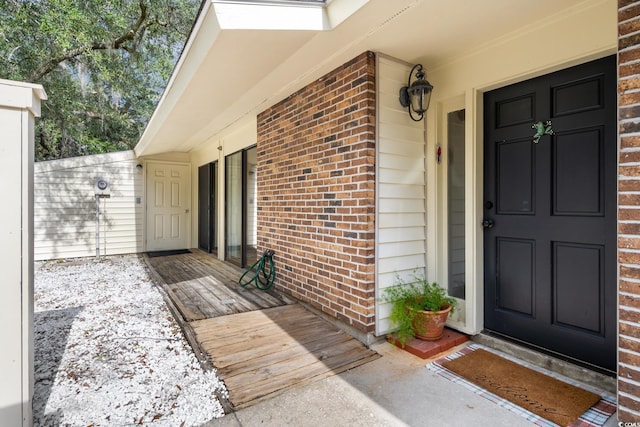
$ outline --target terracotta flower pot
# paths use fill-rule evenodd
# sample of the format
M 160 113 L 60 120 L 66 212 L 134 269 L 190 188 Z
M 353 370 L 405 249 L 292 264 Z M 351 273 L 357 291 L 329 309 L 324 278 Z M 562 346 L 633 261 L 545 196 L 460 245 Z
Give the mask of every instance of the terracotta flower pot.
M 450 305 L 446 308 L 439 311 L 428 311 L 416 310 L 417 313 L 413 320 L 413 328 L 416 338 L 428 341 L 434 341 L 440 339 L 443 334 L 448 315 L 452 308 Z

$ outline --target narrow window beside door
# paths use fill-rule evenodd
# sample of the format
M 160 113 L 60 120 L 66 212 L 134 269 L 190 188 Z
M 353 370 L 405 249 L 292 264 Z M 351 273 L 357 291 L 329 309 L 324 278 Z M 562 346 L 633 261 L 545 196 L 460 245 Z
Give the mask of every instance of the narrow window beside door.
M 447 170 L 448 196 L 448 270 L 448 294 L 461 299 L 465 298 L 465 109 L 447 113 L 447 128 L 448 166 Z

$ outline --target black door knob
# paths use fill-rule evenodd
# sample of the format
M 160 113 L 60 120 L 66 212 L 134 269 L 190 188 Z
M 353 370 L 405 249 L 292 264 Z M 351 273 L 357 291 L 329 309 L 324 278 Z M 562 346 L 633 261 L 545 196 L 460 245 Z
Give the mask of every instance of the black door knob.
M 484 219 L 482 222 L 482 226 L 487 229 L 489 229 L 493 227 L 494 225 L 494 221 L 491 219 Z

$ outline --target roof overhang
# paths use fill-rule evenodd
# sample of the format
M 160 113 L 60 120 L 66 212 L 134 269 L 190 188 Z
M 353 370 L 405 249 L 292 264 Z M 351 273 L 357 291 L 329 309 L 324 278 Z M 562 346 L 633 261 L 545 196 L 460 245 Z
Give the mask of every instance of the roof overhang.
M 330 30 L 339 24 L 369 0 L 334 0 L 327 5 L 323 2 L 278 2 L 206 0 L 198 16 L 189 38 L 159 103 L 135 149 L 138 156 L 169 152 L 186 152 L 247 114 L 249 106 L 253 102 L 246 92 L 263 87 L 260 83 L 270 71 L 277 68 L 302 47 L 318 32 Z M 261 93 L 260 97 L 270 97 Z
M 135 150 L 138 157 L 170 152 L 190 152 L 206 142 L 217 138 L 227 129 L 246 120 L 255 120 L 256 115 L 328 72 L 367 50 L 386 53 L 409 62 L 422 62 L 429 69 L 465 54 L 486 47 L 489 41 L 507 37 L 558 17 L 577 12 L 582 8 L 613 0 L 521 0 L 515 8 L 511 0 L 493 0 L 457 2 L 418 0 L 333 0 L 328 2 L 283 0 L 262 1 L 258 0 L 238 1 L 206 0 L 168 85 Z M 532 56 L 544 53 L 545 46 L 538 52 L 531 52 Z

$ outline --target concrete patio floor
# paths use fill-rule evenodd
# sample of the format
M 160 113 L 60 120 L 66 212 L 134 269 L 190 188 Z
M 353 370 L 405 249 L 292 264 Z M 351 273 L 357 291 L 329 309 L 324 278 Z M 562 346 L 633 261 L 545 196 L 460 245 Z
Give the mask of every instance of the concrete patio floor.
M 384 341 L 370 346 L 383 357 L 341 374 L 304 386 L 292 389 L 276 397 L 226 415 L 222 418 L 205 423 L 205 427 L 226 426 L 297 426 L 476 426 L 485 427 L 505 426 L 514 427 L 535 425 L 525 419 L 454 383 L 428 370 L 425 366 L 431 359 L 423 360 Z M 615 414 L 606 423 L 606 427 L 618 426 Z M 463 344 L 450 351 L 458 349 L 467 344 Z

